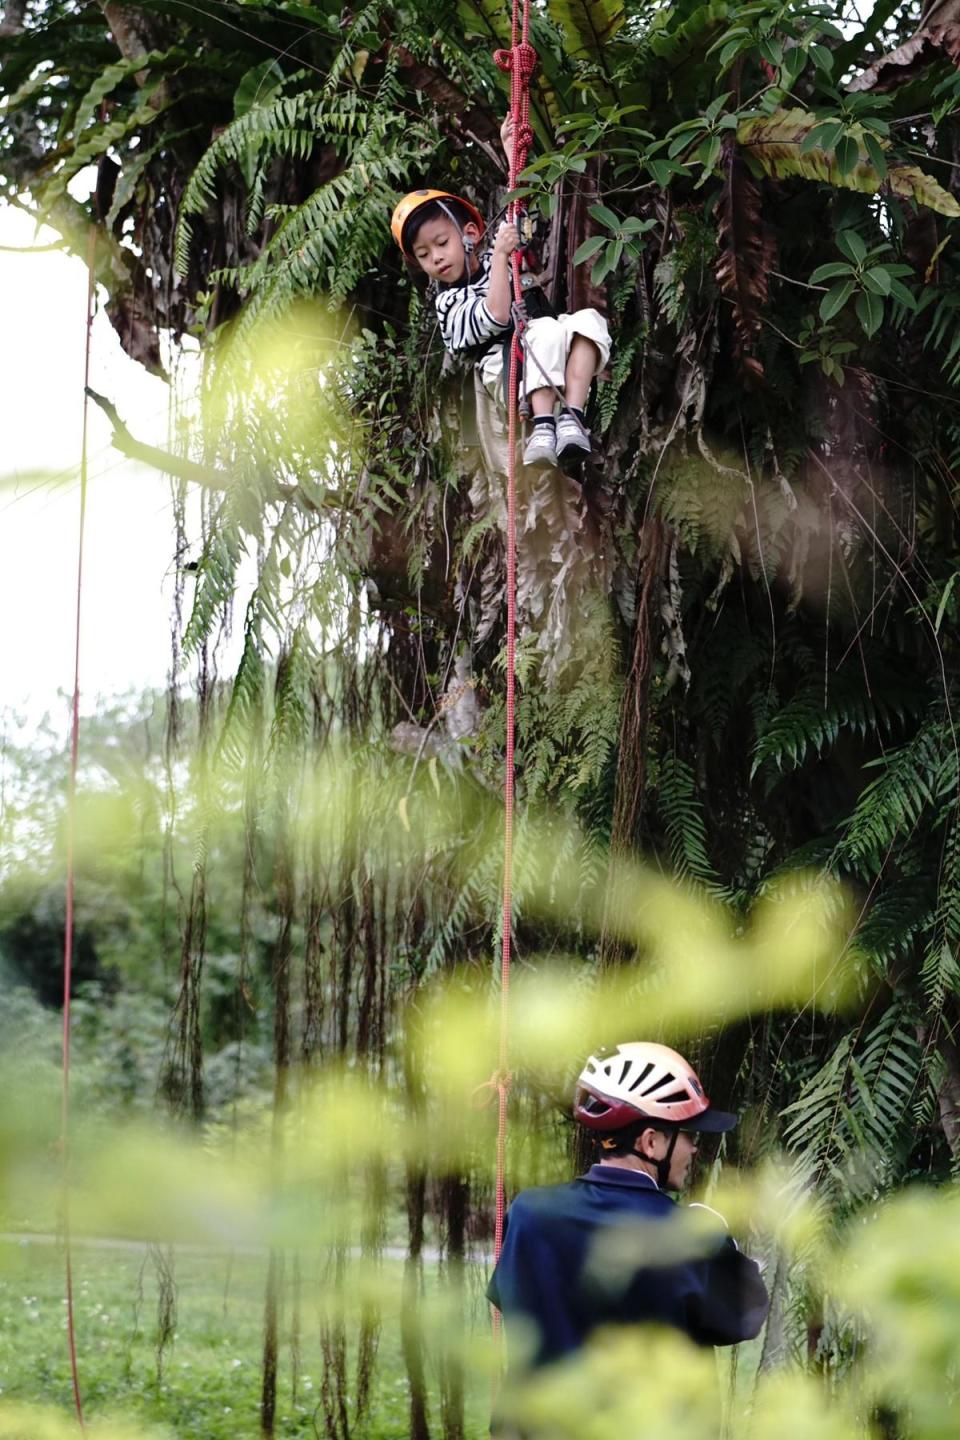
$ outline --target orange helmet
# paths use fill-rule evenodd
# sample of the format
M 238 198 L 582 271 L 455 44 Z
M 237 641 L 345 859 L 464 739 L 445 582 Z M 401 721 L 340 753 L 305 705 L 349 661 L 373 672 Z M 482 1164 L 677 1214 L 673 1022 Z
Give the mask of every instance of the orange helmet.
M 404 233 L 407 223 L 416 211 L 427 204 L 437 201 L 460 232 L 461 226 L 454 212 L 445 205 L 444 201 L 454 201 L 467 211 L 470 220 L 477 226 L 482 237 L 485 229 L 485 222 L 479 210 L 470 202 L 459 196 L 441 190 L 429 189 L 420 189 L 409 193 L 401 199 L 394 209 L 391 221 L 391 230 L 394 239 L 407 258 L 413 258 L 404 242 Z

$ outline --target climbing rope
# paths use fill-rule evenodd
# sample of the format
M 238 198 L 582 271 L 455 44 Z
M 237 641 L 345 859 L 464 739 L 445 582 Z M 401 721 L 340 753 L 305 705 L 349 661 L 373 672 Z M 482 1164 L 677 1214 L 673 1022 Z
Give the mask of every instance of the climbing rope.
M 514 328 L 510 355 L 508 407 L 508 447 L 506 572 L 507 612 L 505 785 L 500 1017 L 498 1070 L 494 1079 L 498 1100 L 498 1123 L 496 1155 L 494 1262 L 498 1262 L 502 1248 L 505 1218 L 505 1172 L 507 1111 L 510 1077 L 508 1068 L 510 963 L 511 959 L 515 760 L 516 531 L 516 464 L 521 414 L 518 394 L 523 352 L 523 333 L 527 323 L 521 279 L 523 247 L 519 245 L 511 257 Z M 511 75 L 511 116 L 513 123 L 513 143 L 509 169 L 509 190 L 516 190 L 518 175 L 525 167 L 534 135 L 529 123 L 530 83 L 538 58 L 529 41 L 530 0 L 513 0 L 510 50 L 498 50 L 493 57 L 499 68 Z M 519 226 L 525 208 L 521 200 L 511 199 L 506 216 L 510 222 Z M 496 1308 L 493 1313 L 494 1333 L 499 1336 L 500 1315 Z
M 63 983 L 61 1130 L 62 1189 L 61 1208 L 65 1256 L 66 1324 L 73 1396 L 77 1419 L 81 1430 L 85 1429 L 77 1360 L 70 1227 L 70 1162 L 69 1144 L 71 1003 L 74 924 L 76 794 L 79 741 L 81 607 L 88 468 L 89 383 L 95 298 L 94 270 L 96 235 L 95 227 L 91 224 L 88 245 L 84 372 L 80 477 L 80 495 L 74 641 L 74 677 L 66 822 L 66 884 Z

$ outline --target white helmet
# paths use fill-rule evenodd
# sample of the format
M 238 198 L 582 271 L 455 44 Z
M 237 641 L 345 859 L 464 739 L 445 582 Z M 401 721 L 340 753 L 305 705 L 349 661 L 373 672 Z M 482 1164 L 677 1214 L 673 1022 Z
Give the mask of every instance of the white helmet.
M 579 1077 L 574 1105 L 574 1118 L 594 1131 L 613 1132 L 647 1119 L 659 1128 L 692 1130 L 717 1133 L 731 1130 L 737 1123 L 736 1116 L 712 1107 L 694 1070 L 683 1057 L 669 1047 L 651 1042 L 628 1042 L 617 1046 L 614 1052 L 600 1052 L 588 1059 Z

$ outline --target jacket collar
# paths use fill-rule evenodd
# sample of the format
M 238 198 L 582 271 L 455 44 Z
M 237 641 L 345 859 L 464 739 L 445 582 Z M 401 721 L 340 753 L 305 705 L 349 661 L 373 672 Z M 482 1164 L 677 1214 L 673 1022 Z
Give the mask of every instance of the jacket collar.
M 586 1174 L 577 1178 L 589 1182 L 625 1188 L 634 1188 L 659 1191 L 659 1187 L 652 1177 L 643 1172 L 620 1166 L 598 1164 L 593 1165 Z

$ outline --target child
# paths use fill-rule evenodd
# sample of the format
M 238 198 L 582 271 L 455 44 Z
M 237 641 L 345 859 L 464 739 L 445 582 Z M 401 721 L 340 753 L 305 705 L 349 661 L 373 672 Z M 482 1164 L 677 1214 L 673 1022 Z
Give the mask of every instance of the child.
M 486 393 L 503 405 L 503 345 L 511 335 L 512 278 L 510 257 L 520 242 L 515 225 L 505 222 L 500 226 L 491 249 L 480 257 L 474 252 L 485 230 L 483 216 L 470 202 L 443 191 L 423 190 L 409 193 L 394 209 L 391 230 L 405 256 L 417 264 L 438 286 L 435 303 L 447 351 L 474 356 Z M 611 343 L 606 319 L 593 308 L 530 320 L 524 333 L 525 350 L 522 386 L 533 416 L 533 432 L 524 449 L 523 464 L 540 468 L 558 465 L 574 475 L 592 450 L 583 412 L 594 376 L 608 361 Z M 506 152 L 512 144 L 512 125 L 509 116 L 500 131 Z M 554 415 L 557 390 L 564 397 L 559 417 Z

